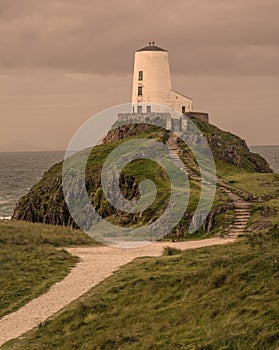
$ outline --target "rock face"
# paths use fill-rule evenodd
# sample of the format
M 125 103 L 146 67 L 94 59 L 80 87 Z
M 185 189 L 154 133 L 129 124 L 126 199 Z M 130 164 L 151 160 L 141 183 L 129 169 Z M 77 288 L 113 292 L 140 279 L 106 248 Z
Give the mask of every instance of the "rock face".
M 47 171 L 39 182 L 39 183 L 32 187 L 28 194 L 20 198 L 15 208 L 14 213 L 12 218 L 19 220 L 24 220 L 32 222 L 41 222 L 49 224 L 68 226 L 74 226 L 73 220 L 71 218 L 63 196 L 62 183 L 62 164 L 60 163 L 53 166 Z
M 73 220 L 70 214 L 66 203 L 64 197 L 62 185 L 62 162 L 50 168 L 44 175 L 42 179 L 34 186 L 31 189 L 27 195 L 20 198 L 14 210 L 13 219 L 30 221 L 31 222 L 39 222 L 48 224 L 68 226 L 77 228 L 76 224 Z M 91 201 L 99 214 L 103 217 L 108 217 L 119 214 L 117 210 L 110 205 L 104 197 L 101 187 L 101 182 L 100 178 L 101 168 L 89 167 L 85 177 L 86 187 Z M 120 186 L 123 190 L 123 195 L 128 199 L 135 198 L 138 194 L 138 188 L 135 184 L 136 182 L 134 177 L 130 176 L 121 175 L 120 180 Z M 78 186 L 72 185 L 73 190 L 72 194 L 77 197 L 79 196 L 79 190 Z M 124 223 L 133 219 L 127 215 L 121 218 Z M 84 215 L 84 223 L 86 228 L 87 219 L 89 215 Z
M 251 171 L 266 173 L 270 173 L 272 171 L 267 161 L 261 156 L 259 154 L 253 153 L 250 151 L 245 141 L 236 135 L 229 132 L 224 131 L 211 124 L 202 121 L 196 118 L 191 118 L 191 119 L 206 137 L 209 145 L 214 156 L 214 158 L 225 162 L 231 164 L 235 165 L 246 170 Z
M 141 124 L 139 125 L 122 126 L 115 130 L 109 132 L 103 140 L 103 144 L 95 148 L 88 161 L 85 181 L 89 197 L 95 208 L 102 217 L 113 218 L 113 221 L 121 225 L 127 225 L 141 223 L 149 223 L 161 214 L 165 207 L 162 203 L 167 199 L 163 185 L 160 201 L 154 204 L 154 208 L 146 211 L 143 215 L 137 214 L 124 214 L 111 206 L 104 196 L 101 186 L 101 166 L 103 161 L 115 146 L 119 145 L 119 140 L 129 137 L 150 137 L 167 142 L 170 133 L 160 128 Z M 14 211 L 13 219 L 76 227 L 75 223 L 70 215 L 63 195 L 62 184 L 62 162 L 53 166 L 46 172 L 41 180 L 24 196 L 19 200 Z M 267 162 L 260 156 L 250 152 L 245 142 L 236 136 L 221 130 L 212 125 L 197 119 L 193 119 L 202 132 L 206 136 L 215 158 L 227 163 L 233 164 L 250 171 L 263 172 L 271 172 Z M 131 174 L 122 174 L 120 180 L 122 193 L 128 200 L 139 196 L 138 184 L 139 180 Z M 231 209 L 229 203 L 222 202 L 213 208 L 211 213 L 203 227 L 203 233 L 210 231 L 214 224 L 216 216 L 221 215 L 227 210 Z M 193 214 L 190 209 L 178 225 L 173 233 L 175 237 L 183 237 Z M 158 176 L 162 181 L 167 179 L 158 169 L 151 167 L 150 174 L 155 180 Z M 185 161 L 192 161 L 190 155 L 185 155 Z

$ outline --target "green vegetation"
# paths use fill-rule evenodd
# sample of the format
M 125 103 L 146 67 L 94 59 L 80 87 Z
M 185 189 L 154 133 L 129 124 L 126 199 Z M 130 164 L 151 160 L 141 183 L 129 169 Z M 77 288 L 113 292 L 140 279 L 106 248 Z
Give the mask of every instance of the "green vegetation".
M 140 125 L 122 126 L 106 135 L 105 143 L 94 148 L 89 157 L 87 164 L 85 181 L 89 197 L 99 214 L 108 221 L 119 225 L 130 226 L 141 226 L 156 220 L 166 207 L 170 193 L 170 184 L 166 172 L 155 162 L 145 159 L 133 161 L 124 168 L 120 177 L 120 187 L 124 197 L 129 200 L 139 198 L 139 182 L 144 179 L 150 179 L 156 184 L 157 196 L 152 205 L 146 210 L 139 214 L 128 214 L 113 208 L 105 197 L 101 187 L 101 170 L 103 162 L 111 152 L 125 141 L 137 138 L 149 138 L 166 142 L 170 134 L 162 129 L 139 124 Z M 71 217 L 63 197 L 61 173 L 62 169 L 62 163 L 58 163 L 46 172 L 40 182 L 32 188 L 28 194 L 20 199 L 14 214 L 14 219 L 26 220 L 34 222 L 41 222 L 59 225 L 76 227 L 75 223 Z M 221 130 L 210 124 L 193 118 L 194 121 L 207 138 L 217 163 L 217 173 L 237 169 L 241 172 L 270 172 L 269 166 L 263 158 L 250 152 L 245 142 L 235 135 Z M 191 181 L 191 194 L 187 211 L 180 223 L 169 238 L 174 240 L 177 235 L 181 238 L 194 238 L 193 235 L 189 235 L 187 230 L 200 196 L 200 186 L 198 182 Z M 181 158 L 194 172 L 198 173 L 195 161 L 188 148 L 180 141 L 181 151 Z M 213 208 L 213 215 L 224 214 L 230 207 L 224 209 L 224 205 L 228 200 L 223 201 L 218 192 Z M 231 213 L 227 214 L 224 222 L 218 219 L 211 221 L 217 223 L 214 227 L 214 232 L 225 233 L 225 228 L 231 221 Z M 208 235 L 212 228 L 206 225 L 196 233 L 196 237 Z M 88 215 L 82 213 L 83 226 L 88 227 Z M 72 157 L 81 161 L 86 151 Z M 75 197 L 79 196 L 79 188 L 74 183 L 72 187 L 76 190 Z M 74 174 L 77 170 L 74 166 L 71 170 Z M 69 176 L 70 180 L 74 181 L 73 177 Z M 216 208 L 220 204 L 223 208 Z
M 257 154 L 250 152 L 249 148 L 247 147 L 246 142 L 236 135 L 226 131 L 220 129 L 214 125 L 195 118 L 190 118 L 196 125 L 199 129 L 206 137 L 215 159 L 217 162 L 219 160 L 225 163 L 235 165 L 241 170 L 242 169 L 253 172 L 255 171 L 264 173 L 272 171 L 264 158 Z
M 40 350 L 55 349 L 109 349 L 232 349 L 255 350 L 276 349 L 279 345 L 279 311 L 278 306 L 279 284 L 279 266 L 278 231 L 270 238 L 263 240 L 259 246 L 253 240 L 220 246 L 186 251 L 179 255 L 138 259 L 126 266 L 75 302 L 55 319 L 47 321 L 36 330 L 29 332 L 26 338 L 9 342 L 3 348 Z
M 10 222 L 0 221 L 0 283 L 1 287 L 0 292 L 0 317 L 17 309 L 32 299 L 47 291 L 51 285 L 64 278 L 76 263 L 77 259 L 62 249 L 57 249 L 54 247 L 62 247 L 74 245 L 91 245 L 95 242 L 84 234 L 79 231 L 67 228 L 38 224 L 32 224 L 25 222 Z
M 249 225 L 252 234 L 233 244 L 193 250 L 184 252 L 170 246 L 165 248 L 161 258 L 140 258 L 127 265 L 71 305 L 54 319 L 45 322 L 36 330 L 29 332 L 26 338 L 13 340 L 4 345 L 3 349 L 32 349 L 36 350 L 61 349 L 194 349 L 198 350 L 231 349 L 276 349 L 279 345 L 279 314 L 278 307 L 279 285 L 279 229 L 279 174 L 260 174 L 270 169 L 261 157 L 250 152 L 244 141 L 207 123 L 194 121 L 207 137 L 215 157 L 218 176 L 237 190 L 242 188 L 252 200 L 252 215 Z M 93 240 L 79 231 L 64 227 L 13 221 L 0 223 L 0 247 L 1 305 L 0 316 L 15 310 L 33 298 L 43 293 L 54 283 L 64 278 L 78 260 L 61 248 L 66 246 L 96 244 Z M 170 193 L 170 184 L 166 172 L 157 164 L 149 160 L 135 160 L 124 168 L 120 180 L 121 191 L 128 200 L 139 197 L 138 184 L 147 177 L 156 183 L 157 196 L 153 204 L 141 214 L 124 214 L 112 208 L 104 196 L 101 186 L 100 175 L 101 167 L 108 154 L 124 141 L 113 139 L 95 148 L 89 158 L 86 171 L 86 185 L 89 195 L 97 211 L 109 221 L 122 225 L 141 225 L 155 220 L 165 208 Z M 65 226 L 74 226 L 63 197 L 60 163 L 53 166 L 19 203 L 14 218 Z M 225 235 L 234 217 L 230 198 L 218 188 L 214 204 L 205 224 L 195 234 L 189 234 L 187 229 L 200 196 L 200 183 L 190 180 L 191 194 L 187 212 L 170 236 L 170 240 L 206 237 L 213 234 Z M 139 132 L 134 127 L 126 130 L 126 140 L 136 137 L 147 137 L 167 141 L 168 133 L 153 129 Z M 194 172 L 199 173 L 193 157 L 186 146 L 181 144 L 181 158 Z
M 253 202 L 251 210 L 250 230 L 255 233 L 264 233 L 269 231 L 274 226 L 279 225 L 279 174 L 269 173 L 271 174 L 252 173 L 239 170 L 232 166 L 230 166 L 230 171 L 224 170 L 221 174 L 223 180 L 232 186 L 248 192 L 253 196 Z
M 168 176 L 165 170 L 156 162 L 146 159 L 139 159 L 132 162 L 125 166 L 120 177 L 120 186 L 123 196 L 129 200 L 139 197 L 139 183 L 145 179 L 150 179 L 155 183 L 157 191 L 157 196 L 151 206 L 141 213 L 137 214 L 124 213 L 110 205 L 103 192 L 101 184 L 101 171 L 103 163 L 110 152 L 123 143 L 123 139 L 103 144 L 94 148 L 87 161 L 85 182 L 88 194 L 97 212 L 108 221 L 118 225 L 129 226 L 129 225 L 140 226 L 154 221 L 161 216 L 167 205 L 170 194 L 170 184 Z M 36 222 L 42 222 L 56 225 L 71 226 L 76 226 L 70 215 L 63 196 L 62 181 L 62 164 L 60 163 L 53 166 L 50 170 L 46 172 L 41 180 L 30 191 L 27 195 L 21 198 L 15 211 L 14 218 Z M 186 226 L 190 221 L 199 199 L 200 193 L 200 186 L 198 183 L 191 181 L 191 188 L 189 204 L 187 213 L 183 223 L 180 228 L 180 234 L 185 231 Z M 141 132 L 136 136 L 155 139 L 166 138 L 165 133 L 161 134 L 157 132 Z M 84 152 L 80 152 L 77 157 L 80 162 Z M 87 224 L 88 216 L 84 215 L 84 223 Z M 129 136 L 125 141 L 134 138 Z M 76 171 L 73 166 L 72 172 Z M 74 194 L 78 196 L 79 192 Z
M 111 141 L 95 147 L 88 160 L 86 171 L 86 185 L 89 196 L 94 206 L 101 216 L 111 223 L 127 226 L 141 226 L 154 221 L 161 216 L 167 205 L 170 193 L 170 186 L 168 175 L 160 165 L 152 161 L 144 159 L 136 160 L 130 163 L 124 168 L 120 178 L 120 186 L 123 196 L 129 200 L 137 198 L 139 194 L 138 185 L 143 179 L 150 179 L 156 184 L 157 194 L 156 199 L 148 209 L 139 214 L 129 214 L 113 208 L 107 200 L 101 188 L 101 168 L 104 161 L 112 150 L 123 143 L 123 139 Z M 55 165 L 48 171 L 44 175 L 40 182 L 34 186 L 28 194 L 19 201 L 15 214 L 15 218 L 36 222 L 43 222 L 57 225 L 70 226 L 75 226 L 63 197 L 62 182 L 61 177 L 62 163 Z M 206 237 L 211 234 L 225 234 L 233 219 L 229 198 L 218 191 L 212 210 L 210 221 L 194 234 L 188 233 L 188 227 L 199 200 L 200 192 L 200 182 L 190 181 L 191 191 L 187 211 L 179 224 L 167 238 L 172 240 L 183 239 L 192 239 Z M 127 131 L 126 141 L 138 137 L 151 138 L 157 140 L 168 140 L 168 133 L 156 130 L 151 130 L 136 132 L 136 128 Z M 182 151 L 181 158 L 187 163 L 190 168 L 195 169 L 195 163 L 191 154 L 185 146 Z M 83 219 L 86 227 L 88 216 L 83 214 Z M 82 151 L 77 158 L 82 160 Z M 129 132 L 136 133 L 129 137 Z M 73 166 L 72 172 L 76 171 Z
M 163 256 L 169 256 L 178 255 L 182 253 L 182 250 L 180 249 L 175 248 L 171 247 L 164 247 L 163 254 Z

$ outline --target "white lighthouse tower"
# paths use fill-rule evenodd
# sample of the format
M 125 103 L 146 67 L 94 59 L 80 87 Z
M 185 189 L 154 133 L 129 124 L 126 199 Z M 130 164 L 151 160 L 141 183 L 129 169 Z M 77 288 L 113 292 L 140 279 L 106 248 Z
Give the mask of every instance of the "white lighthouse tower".
M 147 46 L 135 52 L 134 67 L 133 82 L 132 99 L 133 113 L 143 113 L 158 112 L 150 109 L 156 108 L 150 104 L 157 104 L 166 105 L 182 113 L 191 112 L 193 108 L 192 105 L 192 99 L 186 96 L 172 90 L 171 85 L 168 52 L 160 47 L 156 46 L 154 42 L 150 42 Z

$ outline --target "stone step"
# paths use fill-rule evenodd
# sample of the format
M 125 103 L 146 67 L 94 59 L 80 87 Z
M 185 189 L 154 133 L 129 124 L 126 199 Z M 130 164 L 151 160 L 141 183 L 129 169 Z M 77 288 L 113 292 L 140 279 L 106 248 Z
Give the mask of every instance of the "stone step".
M 236 237 L 240 234 L 244 233 L 244 231 L 250 219 L 250 208 L 251 204 L 244 201 L 241 197 L 241 192 L 239 192 L 239 196 L 230 190 L 229 185 L 228 188 L 220 187 L 220 190 L 228 195 L 233 202 L 235 217 L 233 224 L 229 228 L 230 230 L 226 237 Z M 169 141 L 168 139 L 167 145 L 171 152 L 170 152 L 169 156 L 179 167 L 182 170 L 191 178 L 197 181 L 202 181 L 207 184 L 212 185 L 208 181 L 203 179 L 199 176 L 195 174 L 192 170 L 185 165 L 184 164 L 182 169 L 180 165 L 181 160 L 180 156 L 180 150 L 177 144 L 177 137 L 171 135 Z
M 246 209 L 250 208 L 250 204 L 246 204 L 234 202 L 233 203 L 236 209 Z
M 242 231 L 235 231 L 231 232 L 226 236 L 231 237 L 236 236 L 236 237 L 241 234 L 244 234 L 246 232 Z

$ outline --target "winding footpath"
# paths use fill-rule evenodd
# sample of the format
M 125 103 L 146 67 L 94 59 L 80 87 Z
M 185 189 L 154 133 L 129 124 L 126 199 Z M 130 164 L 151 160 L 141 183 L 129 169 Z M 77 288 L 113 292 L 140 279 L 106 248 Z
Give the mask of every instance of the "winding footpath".
M 36 327 L 41 323 L 53 316 L 82 295 L 111 275 L 122 266 L 130 262 L 135 258 L 147 256 L 152 257 L 157 257 L 161 255 L 164 247 L 170 246 L 176 248 L 184 250 L 223 244 L 226 244 L 235 240 L 239 234 L 243 233 L 250 217 L 250 203 L 245 201 L 235 193 L 236 189 L 224 183 L 219 178 L 218 183 L 222 191 L 226 193 L 231 199 L 234 207 L 235 214 L 233 223 L 229 229 L 228 235 L 223 238 L 213 238 L 201 240 L 170 243 L 171 242 L 158 243 L 154 243 L 144 247 L 129 249 L 117 248 L 106 246 L 69 248 L 65 249 L 71 254 L 81 259 L 71 271 L 66 278 L 52 286 L 46 293 L 32 300 L 18 310 L 3 317 L 0 321 L 0 346 L 10 340 L 21 336 L 28 331 Z M 168 145 L 172 152 L 171 158 L 181 165 L 178 159 L 180 150 L 177 144 L 177 139 L 171 136 L 168 142 Z M 187 165 L 183 165 L 184 170 L 194 181 L 201 181 L 201 178 L 191 169 Z M 239 190 L 238 193 L 245 196 L 245 193 Z
M 72 270 L 66 278 L 52 286 L 48 292 L 31 301 L 16 311 L 0 319 L 0 346 L 11 339 L 16 338 L 22 335 L 26 332 L 34 328 L 52 316 L 108 277 L 112 275 L 117 269 L 138 257 L 142 257 L 146 256 L 155 257 L 161 255 L 164 247 L 169 246 L 185 250 L 190 249 L 216 245 L 225 244 L 229 242 L 233 242 L 235 238 L 226 239 L 213 238 L 204 240 L 172 243 L 156 243 L 140 248 L 124 249 L 105 246 L 95 247 L 66 248 L 69 253 L 79 257 L 80 261 Z

